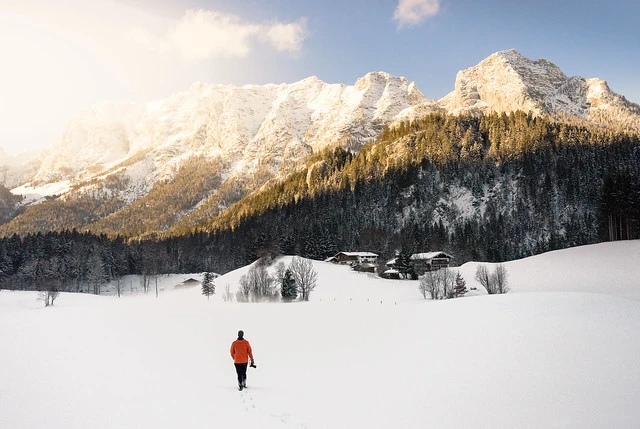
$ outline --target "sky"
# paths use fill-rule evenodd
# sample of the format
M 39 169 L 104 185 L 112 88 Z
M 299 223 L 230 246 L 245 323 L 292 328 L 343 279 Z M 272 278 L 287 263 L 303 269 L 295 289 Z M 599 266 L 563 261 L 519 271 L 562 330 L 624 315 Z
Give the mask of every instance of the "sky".
M 3 406 L 0 422 L 3 428 L 126 429 L 238 428 L 263 429 L 386 428 L 490 429 L 499 428 L 580 428 L 601 429 L 638 427 L 640 387 L 640 292 L 638 286 L 640 240 L 628 240 L 562 250 L 504 263 L 512 286 L 509 294 L 489 296 L 482 290 L 442 302 L 422 299 L 415 280 L 387 280 L 337 264 L 311 261 L 318 277 L 309 302 L 245 304 L 221 300 L 226 284 L 234 292 L 248 265 L 215 279 L 217 294 L 205 299 L 199 287 L 174 288 L 189 277 L 201 279 L 201 274 L 162 275 L 159 280 L 160 293 L 129 295 L 130 289 L 140 289 L 141 276 L 124 278 L 125 297 L 64 293 L 47 309 L 34 292 L 0 290 L 0 402 Z M 239 392 L 229 349 L 240 328 L 250 342 L 257 368 L 248 369 L 246 391 Z M 469 287 L 480 287 L 473 279 L 476 261 L 459 267 Z M 284 257 L 268 268 L 273 273 L 278 262 L 289 264 L 292 257 Z M 536 267 L 541 276 L 530 274 Z
M 494 52 L 514 48 L 530 59 L 546 58 L 557 64 L 568 76 L 598 77 L 607 80 L 612 90 L 640 104 L 640 34 L 636 27 L 640 12 L 640 3 L 632 0 L 507 1 L 503 0 L 324 0 L 224 0 L 56 0 L 0 1 L 0 51 L 3 59 L 0 69 L 0 146 L 10 153 L 49 147 L 63 131 L 68 121 L 92 105 L 108 100 L 143 102 L 158 100 L 187 89 L 196 82 L 242 85 L 246 84 L 291 83 L 314 75 L 326 82 L 351 84 L 370 71 L 384 71 L 414 81 L 427 98 L 437 99 L 452 91 L 457 71 L 473 66 Z

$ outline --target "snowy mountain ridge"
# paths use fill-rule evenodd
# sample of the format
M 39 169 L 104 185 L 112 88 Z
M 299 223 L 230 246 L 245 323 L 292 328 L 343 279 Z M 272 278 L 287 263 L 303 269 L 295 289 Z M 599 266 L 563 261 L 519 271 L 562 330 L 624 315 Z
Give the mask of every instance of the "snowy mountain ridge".
M 116 172 L 125 184 L 124 188 L 109 192 L 130 203 L 146 195 L 157 181 L 172 179 L 180 167 L 194 157 L 220 160 L 223 180 L 243 180 L 257 174 L 265 181 L 291 172 L 312 153 L 334 145 L 358 150 L 361 145 L 375 138 L 384 126 L 420 117 L 431 112 L 468 113 L 507 112 L 521 110 L 536 114 L 567 115 L 604 124 L 640 129 L 640 108 L 609 89 L 607 82 L 596 78 L 568 77 L 553 63 L 544 59 L 531 61 L 513 49 L 494 53 L 478 64 L 457 74 L 454 90 L 440 100 L 429 100 L 421 93 L 416 84 L 384 72 L 372 72 L 358 79 L 354 85 L 328 84 L 313 76 L 291 84 L 246 85 L 242 86 L 196 83 L 188 90 L 153 103 L 143 104 L 106 102 L 92 106 L 70 122 L 62 136 L 42 154 L 37 165 L 31 164 L 29 173 L 17 174 L 5 166 L 5 184 L 19 192 L 29 189 L 38 195 L 37 187 L 61 181 L 83 185 L 83 189 L 104 188 L 104 179 Z
M 247 85 L 240 87 L 196 83 L 186 92 L 175 94 L 161 101 L 143 106 L 130 105 L 120 112 L 122 120 L 116 116 L 111 104 L 94 106 L 80 115 L 69 124 L 64 134 L 44 156 L 39 170 L 33 178 L 33 182 L 47 182 L 65 179 L 87 179 L 133 157 L 141 157 L 153 163 L 152 179 L 166 178 L 176 163 L 176 158 L 185 159 L 194 155 L 223 158 L 232 168 L 228 174 L 251 173 L 258 165 L 267 166 L 274 175 L 287 162 L 296 162 L 318 149 L 351 138 L 363 143 L 375 137 L 385 123 L 389 123 L 400 111 L 424 100 L 424 96 L 404 79 L 384 73 L 369 73 L 351 86 L 324 83 L 314 76 L 289 85 Z

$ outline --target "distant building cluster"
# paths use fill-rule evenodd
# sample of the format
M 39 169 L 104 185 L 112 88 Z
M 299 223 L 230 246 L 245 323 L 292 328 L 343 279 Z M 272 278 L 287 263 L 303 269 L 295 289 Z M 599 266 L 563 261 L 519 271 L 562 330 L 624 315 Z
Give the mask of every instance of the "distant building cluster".
M 400 257 L 393 258 L 385 263 L 385 270 L 380 274 L 382 277 L 399 279 L 406 275 L 407 270 L 412 270 L 417 276 L 429 271 L 434 271 L 448 267 L 453 256 L 443 251 L 436 251 L 434 252 L 414 253 L 409 256 L 407 261 L 402 262 Z M 380 255 L 370 252 L 359 251 L 355 252 L 340 252 L 324 260 L 329 262 L 351 266 L 358 271 L 375 273 L 379 263 L 378 259 Z

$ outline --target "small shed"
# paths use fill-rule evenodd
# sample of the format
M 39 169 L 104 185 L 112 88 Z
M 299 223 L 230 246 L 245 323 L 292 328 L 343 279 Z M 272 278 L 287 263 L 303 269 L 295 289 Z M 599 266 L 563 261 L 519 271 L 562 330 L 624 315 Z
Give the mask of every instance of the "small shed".
M 202 283 L 199 281 L 195 279 L 191 278 L 189 278 L 179 284 L 175 286 L 180 288 L 185 287 L 190 287 L 201 286 Z
M 400 279 L 400 274 L 398 270 L 394 269 L 387 269 L 382 273 L 382 277 L 388 279 Z

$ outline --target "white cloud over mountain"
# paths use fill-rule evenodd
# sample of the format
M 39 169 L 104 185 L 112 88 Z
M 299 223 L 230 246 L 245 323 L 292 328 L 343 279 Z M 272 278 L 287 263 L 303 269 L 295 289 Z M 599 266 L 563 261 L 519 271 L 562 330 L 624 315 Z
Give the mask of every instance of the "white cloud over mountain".
M 295 22 L 276 22 L 268 24 L 245 21 L 239 16 L 213 11 L 201 10 L 189 10 L 169 28 L 166 34 L 158 36 L 142 28 L 131 29 L 128 33 L 129 38 L 147 49 L 158 52 L 171 52 L 177 55 L 187 63 L 191 64 L 222 57 L 245 57 L 254 50 L 257 42 L 263 42 L 269 45 L 278 52 L 296 52 L 302 49 L 306 35 L 306 19 L 302 18 Z
M 269 41 L 276 50 L 280 52 L 286 51 L 291 52 L 296 52 L 301 50 L 307 34 L 306 25 L 306 18 L 302 18 L 297 22 L 286 24 L 277 23 L 269 27 L 268 28 L 266 33 Z
M 429 18 L 438 14 L 440 10 L 440 0 L 400 0 L 392 18 L 397 21 L 399 28 L 416 25 Z

